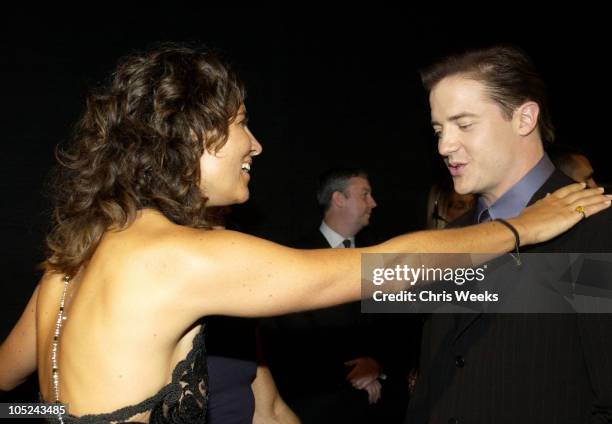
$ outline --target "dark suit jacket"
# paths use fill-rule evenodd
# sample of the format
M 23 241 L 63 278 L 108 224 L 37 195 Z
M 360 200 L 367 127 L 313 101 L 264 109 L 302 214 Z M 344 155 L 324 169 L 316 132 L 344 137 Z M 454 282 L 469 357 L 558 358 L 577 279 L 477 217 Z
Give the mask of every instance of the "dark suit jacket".
M 315 393 L 325 390 L 334 390 L 349 384 L 345 379 L 350 369 L 344 362 L 355 358 L 367 356 L 375 357 L 376 344 L 372 339 L 373 334 L 372 323 L 368 316 L 360 313 L 360 302 L 354 302 L 327 308 L 290 314 L 264 320 L 262 330 L 266 360 L 275 379 L 281 395 L 288 398 Z M 294 247 L 311 249 L 331 247 L 320 231 L 316 229 L 295 243 Z
M 477 423 L 566 424 L 612 422 L 612 316 L 599 314 L 473 314 L 467 315 L 433 314 L 425 325 L 422 345 L 420 367 L 421 375 L 409 407 L 406 423 Z M 612 213 L 608 210 L 581 222 L 566 233 L 548 242 L 522 249 L 531 252 L 612 252 Z M 531 203 L 571 181 L 557 170 L 532 198 Z M 474 209 L 453 224 L 460 226 L 472 225 L 476 219 Z

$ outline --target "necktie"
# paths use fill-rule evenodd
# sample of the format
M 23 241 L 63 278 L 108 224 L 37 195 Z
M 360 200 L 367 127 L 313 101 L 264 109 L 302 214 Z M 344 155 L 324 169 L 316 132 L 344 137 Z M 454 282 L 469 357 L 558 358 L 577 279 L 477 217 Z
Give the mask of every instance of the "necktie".
M 351 241 L 349 239 L 345 239 L 342 241 L 342 245 L 343 244 L 345 248 L 350 248 L 351 246 Z

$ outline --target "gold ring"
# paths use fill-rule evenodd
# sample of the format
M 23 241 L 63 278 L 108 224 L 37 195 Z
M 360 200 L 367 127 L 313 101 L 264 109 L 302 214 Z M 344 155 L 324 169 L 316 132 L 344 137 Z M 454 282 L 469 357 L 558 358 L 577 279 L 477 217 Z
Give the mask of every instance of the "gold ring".
M 586 218 L 585 210 L 584 207 L 579 205 L 575 209 L 575 211 L 581 214 L 582 214 L 583 218 Z

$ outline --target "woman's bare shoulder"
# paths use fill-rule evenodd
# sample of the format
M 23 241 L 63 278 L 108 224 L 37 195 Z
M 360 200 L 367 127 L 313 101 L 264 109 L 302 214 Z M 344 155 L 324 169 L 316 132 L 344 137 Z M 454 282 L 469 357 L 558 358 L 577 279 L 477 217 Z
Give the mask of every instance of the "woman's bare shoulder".
M 128 228 L 118 231 L 108 231 L 102 239 L 92 258 L 90 265 L 94 265 L 95 269 L 106 270 L 114 273 L 120 270 L 124 273 L 132 271 L 142 276 L 147 275 L 148 281 L 168 281 L 169 276 L 174 281 L 183 274 L 193 271 L 194 265 L 198 272 L 203 272 L 207 262 L 226 246 L 244 245 L 250 237 L 232 231 L 191 228 L 174 223 L 158 212 L 144 211 Z
M 127 237 L 141 247 L 137 249 L 132 249 L 134 254 L 145 251 L 147 255 L 160 256 L 176 255 L 187 260 L 193 260 L 194 255 L 199 257 L 212 255 L 227 251 L 246 252 L 253 248 L 275 244 L 262 239 L 235 231 L 227 230 L 217 230 L 194 228 L 175 224 L 159 213 L 152 213 L 143 216 L 134 223 Z
M 62 288 L 62 282 L 65 275 L 55 270 L 50 269 L 46 269 L 43 274 L 38 284 L 38 293 L 39 298 L 45 298 L 48 293 L 50 292 L 54 293 L 58 287 Z

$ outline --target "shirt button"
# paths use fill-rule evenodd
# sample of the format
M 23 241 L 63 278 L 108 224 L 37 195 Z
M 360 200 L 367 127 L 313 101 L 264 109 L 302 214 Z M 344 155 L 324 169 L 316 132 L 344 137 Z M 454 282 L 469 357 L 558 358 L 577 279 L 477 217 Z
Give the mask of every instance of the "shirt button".
M 455 363 L 456 367 L 461 368 L 463 368 L 465 364 L 465 361 L 463 357 L 464 356 L 458 355 L 455 358 Z

